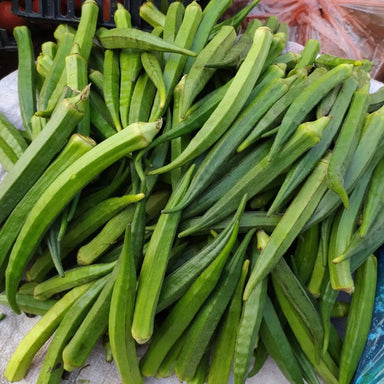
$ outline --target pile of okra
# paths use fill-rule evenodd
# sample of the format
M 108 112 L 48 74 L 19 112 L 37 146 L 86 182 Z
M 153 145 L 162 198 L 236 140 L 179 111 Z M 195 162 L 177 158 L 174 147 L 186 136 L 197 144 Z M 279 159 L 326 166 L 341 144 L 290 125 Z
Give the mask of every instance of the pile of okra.
M 23 379 L 36 353 L 50 339 L 36 383 L 61 383 L 63 372 L 81 369 L 98 340 L 104 340 L 108 359 L 113 359 L 124 384 L 140 384 L 148 377 L 177 376 L 188 383 L 227 384 L 232 371 L 235 384 L 240 384 L 258 373 L 269 355 L 290 383 L 351 383 L 369 331 L 376 287 L 377 265 L 374 253 L 384 242 L 384 88 L 370 95 L 370 61 L 347 59 L 320 53 L 319 41 L 309 39 L 301 53 L 288 52 L 289 27 L 275 19 L 243 21 L 259 0 L 252 1 L 234 16 L 222 19 L 232 0 L 211 0 L 204 9 L 195 1 L 187 5 L 177 1 L 160 10 L 150 1 L 141 5 L 140 16 L 151 28 L 147 31 L 132 28 L 129 11 L 119 4 L 114 16 L 116 29 L 97 28 L 98 6 L 94 0 L 85 0 L 77 27 L 61 24 L 55 29 L 53 41 L 43 42 L 39 56 L 34 56 L 31 33 L 26 26 L 14 29 L 19 54 L 18 81 L 20 110 L 25 130 L 18 132 L 3 115 L 0 119 L 0 162 L 8 173 L 0 186 L 0 303 L 8 305 L 18 314 L 22 312 L 42 316 L 17 347 L 3 374 L 10 383 Z M 345 318 L 343 333 L 335 329 L 333 318 Z M 144 356 L 138 358 L 138 345 L 146 344 Z

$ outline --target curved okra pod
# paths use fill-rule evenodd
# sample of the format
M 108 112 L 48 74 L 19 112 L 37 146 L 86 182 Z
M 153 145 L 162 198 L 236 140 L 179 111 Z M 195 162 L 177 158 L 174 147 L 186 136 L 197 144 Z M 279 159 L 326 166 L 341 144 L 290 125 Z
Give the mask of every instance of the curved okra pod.
M 138 363 L 135 344 L 134 340 L 130 332 L 134 310 L 134 305 L 136 286 L 136 275 L 135 262 L 132 250 L 132 240 L 130 227 L 128 226 L 126 231 L 123 249 L 120 256 L 116 279 L 112 294 L 109 312 L 108 330 L 111 346 L 113 358 L 118 368 L 123 383 L 128 384 L 139 384 L 143 382 Z
M 254 235 L 254 231 L 250 231 L 244 238 L 234 253 L 229 263 L 225 266 L 220 279 L 217 285 L 194 319 L 185 336 L 184 343 L 179 355 L 175 368 L 177 376 L 182 380 L 189 380 L 193 377 L 200 362 L 203 356 L 204 350 L 209 347 L 209 343 L 227 306 L 233 295 L 240 278 L 245 255 L 250 241 Z
M 369 84 L 366 84 L 356 91 L 354 95 L 348 112 L 345 118 L 333 150 L 329 166 L 327 180 L 329 188 L 339 195 L 346 209 L 349 209 L 349 205 L 348 196 L 343 185 L 343 177 L 346 168 L 358 144 L 366 117 L 369 100 Z
M 303 90 L 290 106 L 285 115 L 282 121 L 281 126 L 276 136 L 270 155 L 270 160 L 279 153 L 283 145 L 295 130 L 298 124 L 300 124 L 308 113 L 312 110 L 325 95 L 337 85 L 345 80 L 352 75 L 353 65 L 343 64 L 326 73 L 322 76 L 315 80 Z
M 335 102 L 329 114 L 332 118 L 332 119 L 324 131 L 320 143 L 309 150 L 303 157 L 288 173 L 285 180 L 280 189 L 274 201 L 269 209 L 269 213 L 271 214 L 279 211 L 290 197 L 294 191 L 313 169 L 329 147 L 343 121 L 346 112 L 349 106 L 354 92 L 357 89 L 358 83 L 352 76 L 344 82 Z
M 340 369 L 339 380 L 340 384 L 345 384 L 350 383 L 359 361 L 361 355 L 363 351 L 370 327 L 375 297 L 377 276 L 377 258 L 372 254 L 356 271 L 355 276 L 355 284 L 356 288 L 351 300 L 350 308 L 348 314 L 344 339 L 340 360 Z
M 167 42 L 160 38 L 150 33 L 133 28 L 116 28 L 110 29 L 100 28 L 96 34 L 103 47 L 107 49 L 118 49 L 129 48 L 137 50 L 149 51 L 172 52 L 194 57 L 197 55 L 193 51 L 180 47 L 175 44 Z
M 114 267 L 115 262 L 104 264 L 96 264 L 84 267 L 84 266 L 76 268 L 66 271 L 65 277 L 55 276 L 37 285 L 34 289 L 34 297 L 39 300 L 45 300 L 56 294 L 90 282 L 110 273 Z
M 172 309 L 161 325 L 157 333 L 155 333 L 149 347 L 141 361 L 141 371 L 144 376 L 153 376 L 164 359 L 168 352 L 189 325 L 206 300 L 217 284 L 237 236 L 238 224 L 237 221 L 233 236 L 232 245 L 224 248 L 215 260 L 206 268 Z M 240 216 L 244 209 L 246 199 L 244 198 L 238 210 Z
M 43 362 L 37 382 L 39 384 L 52 384 L 60 382 L 64 369 L 61 355 L 63 350 L 68 342 L 82 322 L 90 308 L 96 299 L 109 277 L 108 276 L 102 278 L 90 285 L 89 289 L 85 292 L 72 304 L 60 323 L 50 344 Z
M 19 345 L 9 361 L 4 374 L 5 378 L 10 381 L 20 381 L 25 375 L 34 356 L 54 332 L 59 325 L 63 318 L 74 302 L 86 292 L 90 288 L 93 283 L 89 283 L 75 288 L 70 291 L 57 302 L 52 307 L 35 325 L 27 334 Z
M 131 152 L 145 147 L 157 133 L 162 123 L 163 122 L 144 123 L 132 125 L 105 140 L 93 148 L 61 173 L 56 179 L 43 193 L 32 209 L 18 237 L 12 250 L 6 274 L 7 278 L 7 296 L 13 308 L 18 312 L 17 305 L 14 301 L 14 297 L 25 266 L 49 225 L 72 198 L 97 175 L 115 162 Z
M 329 123 L 329 118 L 325 117 L 319 120 L 302 124 L 281 153 L 272 161 L 268 161 L 268 154 L 253 167 L 235 184 L 204 214 L 196 225 L 188 228 L 179 234 L 179 237 L 187 236 L 197 231 L 210 226 L 214 223 L 224 218 L 234 211 L 240 199 L 245 192 L 250 193 L 247 197 L 251 198 L 268 185 L 272 181 L 287 169 L 299 157 L 308 149 L 320 141 L 321 134 L 324 128 Z
M 142 344 L 148 341 L 152 337 L 156 309 L 164 277 L 169 256 L 174 240 L 180 219 L 182 213 L 169 214 L 163 213 L 157 222 L 144 257 L 138 281 L 138 285 L 132 327 L 132 335 L 138 343 Z M 178 203 L 189 184 L 194 169 L 193 165 L 186 174 L 180 181 L 177 187 L 167 203 L 168 207 Z
M 18 26 L 13 29 L 13 35 L 17 43 L 18 55 L 18 92 L 20 109 L 23 125 L 30 138 L 32 137 L 32 129 L 30 120 L 36 111 L 36 70 L 34 52 L 30 30 L 25 26 Z
M 195 158 L 206 150 L 221 137 L 244 105 L 252 90 L 261 72 L 262 66 L 268 54 L 268 49 L 271 43 L 272 35 L 269 29 L 261 27 L 255 33 L 254 38 L 254 42 L 246 58 L 233 79 L 230 86 L 219 104 L 211 115 L 195 136 L 191 140 L 186 148 L 179 157 L 167 165 L 149 173 L 154 174 L 163 173 L 180 166 Z
M 18 293 L 16 297 L 17 302 L 21 310 L 26 313 L 33 315 L 42 316 L 58 301 L 53 299 L 44 301 L 40 301 L 35 299 L 33 295 L 21 293 Z M 0 304 L 2 305 L 9 306 L 9 304 L 5 294 L 0 294 Z
M 5 261 L 10 250 L 29 212 L 41 194 L 56 177 L 58 173 L 59 173 L 92 148 L 96 144 L 91 140 L 79 134 L 73 134 L 62 151 L 57 158 L 48 168 L 14 209 L 8 217 L 0 231 L 0 241 L 2 245 L 0 252 L 0 265 Z
M 384 104 L 384 87 L 380 87 L 376 92 L 372 93 L 371 94 L 370 105 L 369 103 L 368 112 L 370 113 L 375 111 L 381 108 Z
M 44 133 L 39 135 L 28 147 L 13 168 L 6 176 L 0 185 L 0 224 L 5 219 L 41 175 L 55 155 L 59 152 L 74 129 L 83 116 L 79 109 L 83 99 L 86 99 L 88 95 L 88 89 L 73 98 L 63 100 L 44 129 Z
M 246 260 L 243 264 L 241 276 L 235 291 L 222 322 L 215 339 L 210 368 L 207 380 L 207 384 L 219 384 L 228 382 L 230 374 L 236 341 L 236 337 L 242 309 L 242 295 L 249 267 L 249 260 Z
M 325 178 L 329 159 L 327 155 L 319 164 L 300 190 L 296 197 L 283 215 L 279 223 L 272 233 L 271 237 L 256 264 L 250 277 L 244 292 L 244 298 L 247 299 L 254 288 L 274 267 L 303 228 L 305 224 L 311 216 L 322 198 L 326 190 Z

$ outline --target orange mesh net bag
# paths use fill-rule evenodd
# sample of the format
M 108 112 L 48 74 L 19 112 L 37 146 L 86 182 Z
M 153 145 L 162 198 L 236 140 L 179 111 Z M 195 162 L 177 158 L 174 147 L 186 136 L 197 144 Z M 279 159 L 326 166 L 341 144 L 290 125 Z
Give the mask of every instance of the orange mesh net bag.
M 279 0 L 261 0 L 251 13 L 248 18 L 256 17 L 262 19 L 272 15 L 277 16 L 281 22 L 286 22 L 290 27 L 290 40 L 304 45 L 308 39 L 312 38 L 320 40 L 322 53 L 358 60 L 363 58 L 371 60 L 375 64 L 371 73 L 374 78 L 382 80 L 384 76 L 384 0 Z M 234 5 L 244 6 L 249 1 L 239 0 Z

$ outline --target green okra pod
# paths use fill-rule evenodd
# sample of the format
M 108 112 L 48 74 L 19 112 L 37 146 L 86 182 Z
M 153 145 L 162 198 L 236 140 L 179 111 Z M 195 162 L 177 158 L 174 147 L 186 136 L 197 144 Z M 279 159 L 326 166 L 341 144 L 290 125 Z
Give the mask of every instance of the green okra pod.
M 364 348 L 366 339 L 368 335 L 371 322 L 376 289 L 377 273 L 377 261 L 375 256 L 371 255 L 362 266 L 358 268 L 355 274 L 355 284 L 356 288 L 354 294 L 352 295 L 350 308 L 348 314 L 345 333 L 342 350 L 341 349 L 339 383 L 346 384 L 350 382 L 357 367 L 361 355 Z
M 132 28 L 115 28 L 108 30 L 104 28 L 100 28 L 96 34 L 103 47 L 107 49 L 116 49 L 129 48 L 137 50 L 149 51 L 172 52 L 190 56 L 195 56 L 197 54 L 190 50 L 178 46 L 172 43 L 167 42 L 162 39 L 161 38 L 147 32 Z
M 138 285 L 132 327 L 132 334 L 136 341 L 141 344 L 145 343 L 151 338 L 153 331 L 155 314 L 169 256 L 174 240 L 181 215 L 180 213 L 170 214 L 165 213 L 160 216 L 150 240 L 142 265 L 138 281 Z M 171 206 L 177 203 L 184 193 L 189 184 L 194 169 L 193 165 L 180 181 L 174 192 L 170 197 L 167 206 Z
M 37 382 L 39 384 L 52 384 L 60 382 L 64 369 L 61 355 L 63 350 L 68 342 L 82 322 L 93 303 L 108 279 L 108 277 L 104 277 L 90 285 L 89 289 L 80 296 L 71 306 L 61 321 L 49 346 L 41 368 Z
M 332 108 L 329 114 L 332 118 L 332 119 L 324 131 L 320 143 L 309 150 L 303 157 L 288 173 L 286 179 L 282 185 L 280 190 L 277 195 L 269 210 L 271 214 L 279 211 L 287 200 L 298 186 L 308 175 L 312 171 L 314 167 L 324 154 L 329 147 L 343 121 L 345 114 L 347 111 L 354 92 L 357 88 L 358 84 L 356 80 L 352 77 L 344 82 Z
M 180 156 L 169 164 L 149 173 L 152 174 L 163 173 L 180 166 L 193 159 L 202 153 L 218 140 L 225 132 L 245 103 L 253 88 L 261 72 L 261 67 L 267 56 L 272 37 L 270 30 L 266 28 L 260 28 L 255 32 L 253 45 L 246 58 L 233 79 L 230 86 L 218 106 L 198 132 L 192 139 Z
M 106 275 L 111 272 L 116 262 L 112 262 L 107 264 L 96 264 L 84 267 L 84 266 L 68 270 L 66 272 L 64 277 L 55 276 L 37 285 L 34 290 L 34 297 L 39 300 L 43 301 L 58 293 L 71 289 L 77 286 L 85 284 Z
M 172 346 L 185 330 L 191 322 L 216 285 L 220 277 L 229 255 L 237 237 L 237 231 L 235 228 L 231 245 L 225 247 L 218 257 L 207 267 L 178 302 L 177 302 L 161 325 L 158 332 L 154 334 L 152 341 L 149 348 L 141 360 L 141 371 L 144 376 L 152 376 L 157 370 L 159 366 Z M 245 198 L 240 206 L 238 211 L 240 216 L 244 209 Z M 239 227 L 237 222 L 236 227 Z
M 212 359 L 207 380 L 207 384 L 218 384 L 228 382 L 230 374 L 234 352 L 238 325 L 239 325 L 242 308 L 242 295 L 249 267 L 249 260 L 246 260 L 243 264 L 242 273 L 234 294 L 228 307 L 216 337 L 212 354 Z
M 140 17 L 150 25 L 153 27 L 160 27 L 164 28 L 166 17 L 156 6 L 152 1 L 145 1 L 140 7 L 139 11 Z
M 43 134 L 39 135 L 28 147 L 13 168 L 6 176 L 0 186 L 0 222 L 3 222 L 5 219 L 32 186 L 38 179 L 55 155 L 59 152 L 74 129 L 83 116 L 79 109 L 83 99 L 87 99 L 88 91 L 86 90 L 73 98 L 63 100 L 46 126 Z
M 347 64 L 343 64 L 326 73 L 312 83 L 301 92 L 291 105 L 284 116 L 279 130 L 276 136 L 270 155 L 270 160 L 279 153 L 283 145 L 294 131 L 299 123 L 302 122 L 305 117 L 329 91 L 352 75 L 352 66 Z
M 311 216 L 322 198 L 326 190 L 325 177 L 327 171 L 329 156 L 326 156 L 319 164 L 300 190 L 298 194 L 284 214 L 278 225 L 272 233 L 271 237 L 256 264 L 245 289 L 244 298 L 247 299 L 252 290 L 274 267 L 303 228 L 305 224 Z
M 254 235 L 254 231 L 250 231 L 244 238 L 234 253 L 230 261 L 224 269 L 221 277 L 216 287 L 202 307 L 191 325 L 187 331 L 184 341 L 184 345 L 180 352 L 176 366 L 176 373 L 179 378 L 185 380 L 190 380 L 194 375 L 197 369 L 199 363 L 203 357 L 204 350 L 209 347 L 209 343 L 227 306 L 233 295 L 241 275 L 244 259 L 250 240 Z
M 248 197 L 251 198 L 277 177 L 300 156 L 311 147 L 319 142 L 321 134 L 324 128 L 329 122 L 329 118 L 325 117 L 319 120 L 302 124 L 281 153 L 272 161 L 268 161 L 268 154 L 245 174 L 212 206 L 207 211 L 201 218 L 197 224 L 188 228 L 179 234 L 180 237 L 189 235 L 202 228 L 208 227 L 219 220 L 223 219 L 235 209 L 239 200 L 245 192 L 249 193 Z
M 109 314 L 108 328 L 113 358 L 118 368 L 121 377 L 124 383 L 130 383 L 134 384 L 143 382 L 139 367 L 134 340 L 130 332 L 134 310 L 134 303 L 136 287 L 136 277 L 135 262 L 132 250 L 132 240 L 130 226 L 128 226 L 126 231 L 123 249 L 119 258 L 119 265 L 115 284 L 113 289 Z
M 34 356 L 54 332 L 67 312 L 75 301 L 91 287 L 91 283 L 74 288 L 52 306 L 48 311 L 35 325 L 27 334 L 17 348 L 9 361 L 4 374 L 5 378 L 10 381 L 20 381 L 25 375 Z
M 347 193 L 343 185 L 343 177 L 346 168 L 358 144 L 361 133 L 366 117 L 369 100 L 369 84 L 367 84 L 355 92 L 354 96 L 351 103 L 350 108 L 345 118 L 333 150 L 332 157 L 329 166 L 327 180 L 329 188 L 339 195 L 347 210 L 349 207 L 349 202 Z
M 32 41 L 31 33 L 28 27 L 24 26 L 18 26 L 13 29 L 13 35 L 17 43 L 18 55 L 18 92 L 20 109 L 23 125 L 29 137 L 32 137 L 31 118 L 36 111 L 37 106 L 36 95 L 36 72 L 34 52 Z
M 34 206 L 22 228 L 10 255 L 10 261 L 7 268 L 7 294 L 10 302 L 17 312 L 17 304 L 13 302 L 14 296 L 25 266 L 49 225 L 71 199 L 88 183 L 103 170 L 129 153 L 144 147 L 151 141 L 158 131 L 163 122 L 159 121 L 152 123 L 140 123 L 130 126 L 94 147 L 60 174 L 55 181 L 42 194 Z

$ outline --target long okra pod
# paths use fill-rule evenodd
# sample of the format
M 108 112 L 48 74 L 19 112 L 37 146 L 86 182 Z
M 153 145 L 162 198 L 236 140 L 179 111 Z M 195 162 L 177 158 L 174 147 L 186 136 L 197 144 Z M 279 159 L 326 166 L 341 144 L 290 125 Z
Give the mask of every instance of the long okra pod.
M 253 356 L 253 351 L 256 346 L 263 314 L 267 293 L 268 279 L 265 279 L 255 288 L 247 301 L 243 303 L 239 325 L 237 331 L 235 346 L 233 366 L 234 382 L 237 384 L 241 384 L 245 382 L 251 365 L 251 360 Z M 259 251 L 263 248 L 265 244 L 258 240 L 257 245 L 253 244 L 251 267 L 253 269 L 256 261 L 259 256 Z
M 329 155 L 322 160 L 308 179 L 285 213 L 273 232 L 252 273 L 245 289 L 244 296 L 246 300 L 252 290 L 274 267 L 303 228 L 305 224 L 311 216 L 322 198 L 326 190 L 325 179 L 329 159 Z
M 256 95 L 234 122 L 230 129 L 224 135 L 212 148 L 207 154 L 199 167 L 188 191 L 182 202 L 178 208 L 186 207 L 190 203 L 207 187 L 215 173 L 222 167 L 223 162 L 227 160 L 235 151 L 238 145 L 257 121 L 268 109 L 275 102 L 288 90 L 290 83 L 290 79 L 285 80 L 279 79 L 275 79 L 263 88 Z M 265 147 L 262 143 L 261 147 Z M 260 150 L 256 149 L 255 152 Z
M 203 271 L 223 250 L 227 245 L 232 246 L 231 241 L 235 230 L 237 231 L 236 223 L 239 219 L 239 215 L 235 215 L 215 239 L 193 257 L 165 277 L 160 295 L 157 311 L 159 312 L 172 304 L 184 294 L 196 279 Z
M 163 37 L 165 41 L 174 42 L 178 31 L 182 22 L 185 10 L 183 3 L 179 2 L 173 2 L 169 4 L 165 19 Z M 164 54 L 167 55 L 169 54 Z
M 375 256 L 371 255 L 360 268 L 357 269 L 355 276 L 355 284 L 356 288 L 351 300 L 351 304 L 348 314 L 344 339 L 340 360 L 340 371 L 339 380 L 340 384 L 345 384 L 350 383 L 357 366 L 365 345 L 366 339 L 368 335 L 371 322 L 376 289 L 377 273 L 377 261 Z
M 349 209 L 349 205 L 348 196 L 343 185 L 343 177 L 346 168 L 358 144 L 366 117 L 369 100 L 369 84 L 365 84 L 364 86 L 355 92 L 348 112 L 346 116 L 334 147 L 328 171 L 327 181 L 330 189 L 339 195 L 346 209 Z
M 61 258 L 64 259 L 78 246 L 98 229 L 130 204 L 134 203 L 143 198 L 143 195 L 140 194 L 136 195 L 129 195 L 116 198 L 110 198 L 103 201 L 98 204 L 73 221 L 61 242 Z M 27 279 L 31 281 L 36 281 L 40 282 L 44 280 L 46 275 L 53 267 L 53 263 L 49 252 L 45 251 L 34 263 L 26 273 Z
M 194 38 L 202 17 L 202 10 L 200 5 L 195 0 L 186 7 L 183 20 L 174 41 L 176 45 L 187 48 L 191 47 Z M 179 81 L 184 69 L 187 58 L 186 56 L 173 53 L 171 53 L 166 62 L 163 74 L 167 95 L 164 108 L 168 106 L 173 94 L 175 86 Z M 159 118 L 162 114 L 159 101 L 159 94 L 157 94 L 151 114 L 151 120 Z
M 207 380 L 207 384 L 219 384 L 227 382 L 229 378 L 231 369 L 235 346 L 237 330 L 240 320 L 242 308 L 242 295 L 249 267 L 249 262 L 247 259 L 243 264 L 242 273 L 234 294 L 228 307 L 225 316 L 222 321 L 222 326 L 220 327 L 216 337 L 212 355 L 212 359 Z
M 18 91 L 20 110 L 24 128 L 29 136 L 31 137 L 31 118 L 36 111 L 36 71 L 34 53 L 30 30 L 25 26 L 19 26 L 14 28 L 13 33 L 17 44 L 18 52 Z
M 108 324 L 108 316 L 110 307 L 110 303 L 115 281 L 117 271 L 116 266 L 114 270 L 108 277 L 109 277 L 102 290 L 81 324 L 76 331 L 74 335 L 65 347 L 62 354 L 64 369 L 67 371 L 71 371 L 84 365 L 92 349 L 100 337 L 107 328 Z
M 92 283 L 90 283 L 73 289 L 60 299 L 35 325 L 27 334 L 19 345 L 9 361 L 6 369 L 4 373 L 5 378 L 10 381 L 20 381 L 25 375 L 29 367 L 33 357 L 49 338 L 55 330 L 69 309 L 76 300 L 89 289 Z
M 119 107 L 120 119 L 123 127 L 128 126 L 129 116 L 129 111 L 132 94 L 134 87 L 134 85 L 141 69 L 141 65 L 140 54 L 131 50 L 131 49 L 126 48 L 121 50 L 120 55 L 120 84 Z M 115 25 L 119 28 L 131 28 L 131 18 L 129 13 L 122 4 L 117 3 L 117 9 L 114 14 Z
M 139 276 L 135 308 L 132 325 L 132 335 L 138 343 L 142 344 L 148 341 L 152 336 L 157 304 L 165 273 L 167 263 L 181 215 L 180 213 L 168 214 L 165 213 L 160 216 L 150 240 L 144 259 Z M 171 206 L 177 203 L 184 193 L 189 184 L 194 168 L 192 166 L 183 179 L 181 179 L 178 186 L 169 199 L 167 206 Z
M 108 277 L 105 277 L 100 279 L 89 287 L 89 289 L 85 292 L 73 303 L 60 323 L 50 344 L 43 362 L 37 382 L 39 384 L 51 384 L 60 383 L 64 369 L 61 354 L 67 343 L 80 325 L 96 298 L 107 281 Z
M 244 257 L 250 241 L 255 231 L 250 231 L 245 237 L 235 252 L 231 260 L 224 269 L 221 277 L 215 289 L 210 296 L 193 321 L 186 334 L 183 347 L 180 352 L 176 366 L 176 373 L 180 379 L 189 380 L 193 377 L 200 362 L 203 356 L 204 350 L 209 347 L 209 343 L 226 308 L 233 295 L 241 275 L 241 267 L 244 261 Z
M 179 157 L 169 164 L 156 170 L 151 172 L 152 174 L 163 173 L 182 165 L 195 158 L 202 153 L 218 140 L 233 121 L 245 103 L 253 88 L 260 74 L 262 65 L 267 56 L 272 37 L 270 30 L 266 28 L 260 28 L 255 32 L 253 45 L 230 85 L 222 100 L 200 130 L 192 139 L 186 148 Z
M 107 49 L 116 49 L 129 48 L 138 50 L 151 51 L 170 52 L 182 54 L 190 56 L 196 56 L 196 53 L 184 48 L 180 47 L 175 44 L 167 42 L 160 38 L 152 34 L 133 28 L 115 28 L 108 30 L 104 28 L 100 28 L 96 34 L 103 47 Z
M 354 92 L 357 88 L 358 84 L 356 80 L 352 77 L 344 82 L 335 102 L 329 114 L 332 118 L 332 119 L 324 131 L 321 141 L 307 152 L 303 157 L 288 173 L 286 179 L 282 185 L 274 201 L 269 209 L 269 213 L 271 214 L 279 211 L 291 196 L 294 191 L 305 178 L 310 173 L 329 147 L 343 121 L 346 112 L 350 104 Z
M 46 126 L 43 134 L 39 135 L 28 147 L 13 168 L 6 176 L 0 186 L 0 223 L 4 220 L 40 176 L 53 158 L 63 146 L 77 124 L 82 119 L 83 115 L 79 110 L 82 100 L 87 98 L 87 91 L 86 91 L 72 98 L 63 100 Z
M 381 160 L 374 170 L 367 193 L 366 199 L 365 199 L 363 212 L 361 220 L 360 231 L 360 236 L 363 237 L 369 232 L 369 230 L 374 223 L 378 212 L 382 211 L 383 206 L 384 202 L 382 197 L 384 193 L 383 189 L 384 165 L 384 161 Z
M 260 338 L 269 354 L 274 360 L 288 381 L 292 383 L 303 383 L 301 370 L 298 362 L 294 354 L 291 346 L 271 300 L 267 295 L 267 297 L 264 308 L 263 319 L 260 326 Z
M 328 72 L 316 80 L 301 92 L 289 108 L 286 113 L 282 121 L 281 127 L 278 132 L 275 139 L 274 144 L 271 150 L 270 159 L 277 155 L 281 149 L 283 145 L 294 131 L 299 123 L 302 122 L 305 117 L 331 89 L 351 76 L 353 66 L 346 64 L 345 65 L 341 65 Z
M 237 229 L 234 230 L 231 246 L 225 247 L 218 257 L 210 264 L 190 287 L 183 296 L 175 305 L 161 325 L 157 333 L 155 333 L 149 348 L 141 360 L 141 371 L 144 376 L 152 376 L 156 371 L 170 349 L 192 321 L 195 316 L 216 285 L 222 272 L 234 243 L 237 236 Z M 239 214 L 243 213 L 245 202 L 245 198 L 238 210 Z M 236 226 L 238 229 L 238 222 Z
M 121 377 L 124 383 L 129 384 L 143 383 L 138 364 L 134 339 L 130 333 L 134 309 L 134 301 L 136 286 L 136 272 L 132 249 L 132 241 L 130 227 L 128 226 L 126 231 L 123 249 L 120 256 L 118 270 L 115 284 L 113 289 L 109 314 L 108 331 L 109 329 L 109 339 L 111 343 L 111 347 L 114 360 L 117 366 Z
M 122 127 L 120 120 L 119 111 L 119 92 L 120 94 L 119 86 L 120 72 L 118 51 L 108 50 L 108 48 L 105 52 L 104 67 L 104 96 L 105 102 L 107 107 L 110 112 L 114 125 L 117 131 L 121 131 Z
M 179 234 L 180 237 L 189 235 L 196 231 L 209 226 L 230 214 L 236 207 L 239 200 L 245 192 L 249 193 L 248 197 L 251 198 L 278 176 L 308 149 L 320 141 L 320 137 L 324 127 L 328 124 L 329 118 L 325 117 L 319 120 L 302 124 L 281 153 L 272 161 L 268 161 L 268 154 L 253 167 L 235 184 L 204 214 L 196 225 L 188 228 Z
M 161 125 L 161 121 L 151 123 L 145 123 L 132 125 L 97 145 L 70 166 L 58 176 L 54 183 L 45 190 L 31 211 L 17 239 L 11 254 L 7 270 L 7 294 L 11 304 L 18 313 L 17 305 L 13 299 L 25 266 L 42 237 L 46 229 L 61 210 L 85 185 L 106 168 L 129 153 L 144 147 L 156 134 Z

